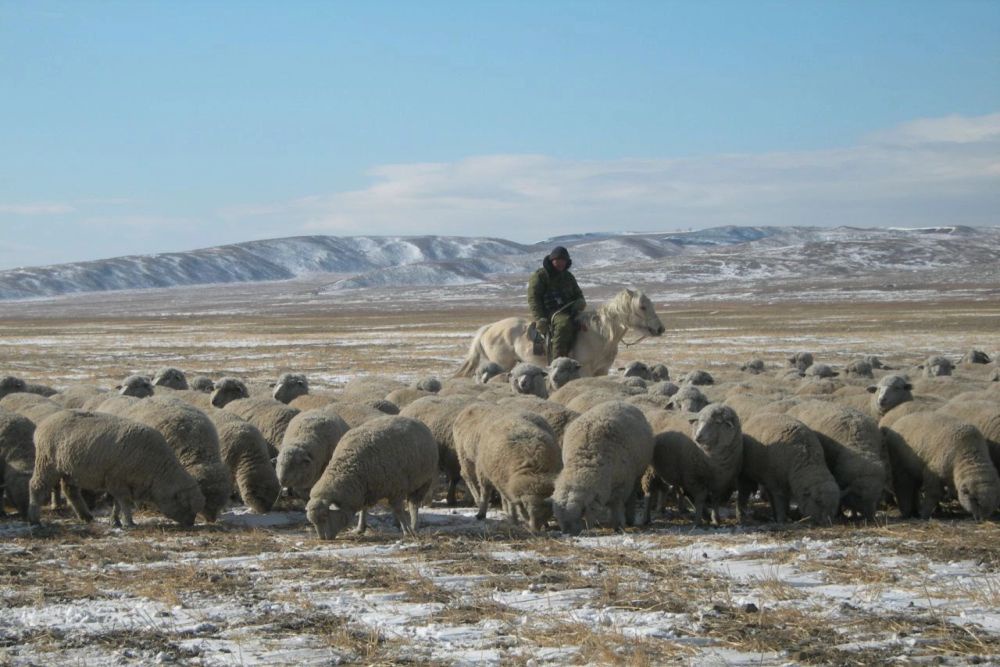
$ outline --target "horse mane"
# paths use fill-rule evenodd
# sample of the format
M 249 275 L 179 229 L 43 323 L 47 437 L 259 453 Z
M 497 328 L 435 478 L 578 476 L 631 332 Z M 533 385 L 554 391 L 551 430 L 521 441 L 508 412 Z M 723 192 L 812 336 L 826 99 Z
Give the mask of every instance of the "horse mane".
M 599 333 L 608 340 L 614 340 L 620 332 L 615 330 L 615 323 L 619 324 L 629 321 L 632 309 L 631 304 L 634 293 L 625 288 L 610 300 L 604 303 L 595 310 L 586 310 L 579 316 L 588 327 Z

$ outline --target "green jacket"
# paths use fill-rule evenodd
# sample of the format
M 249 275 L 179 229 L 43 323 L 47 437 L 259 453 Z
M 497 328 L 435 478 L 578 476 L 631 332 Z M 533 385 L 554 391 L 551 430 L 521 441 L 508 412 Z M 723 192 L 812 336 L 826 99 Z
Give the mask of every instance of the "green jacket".
M 550 319 L 553 314 L 568 303 L 576 302 L 564 311 L 573 314 L 583 311 L 586 305 L 582 292 L 569 268 L 571 262 L 567 265 L 567 269 L 561 272 L 557 272 L 552 265 L 548 256 L 543 261 L 543 267 L 534 272 L 531 276 L 528 283 L 528 302 L 533 320 Z

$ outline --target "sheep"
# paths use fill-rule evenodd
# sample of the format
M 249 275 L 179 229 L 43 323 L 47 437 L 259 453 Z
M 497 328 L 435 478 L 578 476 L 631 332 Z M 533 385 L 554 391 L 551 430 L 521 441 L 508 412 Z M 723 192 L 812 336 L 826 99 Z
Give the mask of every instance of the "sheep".
M 269 454 L 267 442 L 257 428 L 239 416 L 225 410 L 211 409 L 207 414 L 215 426 L 219 439 L 220 455 L 230 471 L 231 484 L 237 489 L 244 504 L 256 512 L 261 514 L 269 512 L 280 495 L 281 487 Z
M 546 370 L 536 365 L 524 362 L 520 362 L 510 371 L 509 382 L 513 394 L 533 395 L 543 398 L 548 398 L 548 391 L 546 385 L 546 378 L 548 374 Z
M 690 426 L 688 419 L 673 415 L 679 421 L 675 428 L 659 426 L 654 428 L 654 443 L 652 459 L 640 482 L 644 497 L 640 524 L 647 525 L 651 522 L 652 507 L 663 507 L 662 494 L 671 488 L 679 491 L 693 502 L 695 510 L 694 522 L 697 527 L 702 525 L 712 473 L 707 454 L 694 441 L 687 433 Z
M 329 392 L 316 392 L 298 396 L 287 404 L 291 407 L 303 411 L 325 407 L 338 401 L 340 395 Z
M 945 401 L 939 398 L 930 396 L 921 396 L 917 395 L 913 400 L 905 402 L 897 406 L 879 418 L 879 427 L 890 427 L 897 421 L 903 417 L 914 413 L 934 411 L 944 405 Z
M 217 408 L 223 408 L 230 402 L 241 399 L 246 399 L 250 397 L 250 393 L 245 383 L 236 377 L 222 377 L 215 385 L 211 393 L 211 404 Z
M 505 372 L 505 369 L 497 363 L 492 361 L 490 362 L 481 362 L 474 375 L 476 383 L 481 384 L 485 384 L 493 377 L 501 374 Z
M 969 349 L 963 356 L 960 361 L 960 363 L 967 364 L 988 364 L 992 362 L 988 354 L 982 351 L 974 349 Z
M 702 386 L 714 384 L 715 381 L 712 375 L 706 371 L 702 370 L 694 370 L 684 376 L 684 385 Z
M 653 382 L 664 382 L 670 380 L 668 367 L 662 363 L 657 363 L 650 367 L 650 376 L 649 380 Z
M 946 357 L 939 355 L 929 357 L 922 365 L 917 367 L 922 370 L 925 377 L 931 377 L 950 376 L 955 367 L 953 363 Z
M 385 398 L 385 401 L 391 403 L 401 409 L 410 403 L 424 397 L 434 395 L 424 390 L 408 387 L 392 390 Z
M 170 397 L 157 397 L 130 401 L 121 397 L 108 400 L 101 404 L 99 411 L 133 420 L 158 430 L 175 453 L 180 463 L 198 483 L 204 497 L 203 515 L 208 522 L 215 522 L 218 515 L 226 506 L 232 493 L 231 471 L 222 460 L 218 434 L 212 421 L 204 412 L 179 399 Z
M 133 526 L 132 506 L 134 501 L 151 500 L 165 516 L 184 526 L 193 526 L 196 515 L 204 510 L 205 499 L 198 484 L 184 468 L 162 435 L 154 429 L 138 422 L 108 414 L 65 409 L 38 424 L 35 434 L 35 464 L 29 486 L 30 498 L 28 520 L 34 525 L 40 525 L 40 506 L 48 499 L 55 484 L 62 480 L 69 500 L 79 518 L 87 523 L 94 518 L 81 495 L 81 490 L 106 491 L 114 498 L 113 523 L 119 527 L 123 517 L 126 526 Z
M 329 404 L 322 409 L 335 414 L 342 418 L 346 422 L 350 428 L 354 428 L 366 422 L 379 417 L 386 416 L 387 413 L 365 404 L 351 401 L 336 401 L 338 402 Z
M 840 492 L 836 481 L 825 462 L 823 449 L 815 434 L 802 422 L 783 414 L 775 413 L 762 413 L 743 420 L 744 462 L 741 474 L 738 502 L 740 517 L 748 517 L 747 504 L 750 493 L 760 484 L 770 499 L 774 521 L 781 523 L 786 520 L 790 502 L 795 502 L 802 516 L 811 518 L 813 522 L 822 524 L 831 522 L 839 506 Z
M 579 535 L 585 523 L 599 522 L 605 508 L 611 512 L 611 527 L 621 530 L 634 503 L 636 484 L 651 461 L 653 452 L 653 435 L 650 425 L 638 408 L 622 401 L 610 401 L 596 406 L 582 414 L 567 427 L 563 440 L 563 468 L 555 481 L 553 509 L 561 530 L 570 535 Z
M 29 483 L 35 463 L 35 447 L 33 441 L 35 425 L 31 420 L 11 410 L 0 408 L 0 479 L 3 483 L 3 493 L 0 493 L 0 514 L 2 514 L 4 496 L 14 506 L 22 519 L 27 518 L 29 506 Z
M 684 384 L 671 398 L 670 402 L 674 409 L 695 413 L 700 412 L 709 402 L 708 398 L 694 385 Z
M 196 375 L 190 383 L 190 389 L 201 392 L 210 393 L 215 389 L 215 383 L 210 377 L 203 375 Z
M 461 478 L 461 469 L 453 436 L 453 425 L 456 417 L 474 398 L 455 396 L 429 396 L 417 400 L 402 409 L 399 415 L 420 420 L 429 428 L 438 446 L 439 456 L 439 467 L 448 480 L 446 503 L 449 507 L 457 505 L 457 486 Z
M 350 521 L 354 514 L 385 498 L 405 534 L 415 537 L 419 506 L 429 494 L 437 475 L 438 463 L 438 447 L 429 429 L 418 420 L 399 416 L 383 416 L 351 429 L 341 440 L 320 479 L 312 488 L 307 506 L 307 516 L 321 539 L 332 540 Z M 408 507 L 409 517 L 403 511 L 404 500 Z M 358 530 L 365 529 L 362 522 Z
M 620 383 L 627 393 L 633 395 L 644 394 L 648 394 L 648 386 L 647 381 L 637 376 L 629 376 L 621 379 Z
M 846 377 L 863 378 L 874 378 L 873 366 L 870 362 L 864 359 L 856 359 L 851 361 L 845 366 L 844 371 Z
M 818 378 L 804 379 L 795 390 L 794 394 L 803 396 L 830 395 L 834 393 L 844 385 L 838 381 L 825 378 Z
M 839 376 L 839 372 L 835 371 L 832 367 L 827 364 L 821 363 L 814 363 L 804 370 L 805 377 L 828 378 Z
M 271 457 L 275 457 L 288 424 L 300 411 L 272 398 L 266 397 L 252 397 L 232 401 L 225 404 L 224 409 L 244 418 L 259 429 L 266 440 Z
M 523 518 L 532 530 L 541 530 L 552 514 L 551 498 L 555 479 L 561 467 L 561 453 L 547 422 L 539 415 L 502 406 L 477 403 L 466 407 L 454 420 L 453 435 L 463 477 L 477 501 L 477 520 L 485 519 L 493 490 L 499 493 L 509 519 L 517 524 Z
M 776 413 L 782 414 L 798 403 L 800 399 L 777 396 L 766 396 L 755 394 L 747 394 L 740 393 L 731 395 L 725 399 L 724 403 L 734 410 L 743 422 L 758 414 Z
M 949 414 L 975 426 L 985 438 L 991 459 L 995 467 L 1000 471 L 1000 403 L 975 397 L 970 399 L 957 397 L 938 408 L 938 412 Z
M 397 415 L 400 410 L 399 406 L 389 400 L 377 398 L 369 398 L 360 400 L 361 405 L 372 408 L 384 414 L 393 415 Z
M 165 367 L 158 370 L 154 375 L 152 382 L 153 386 L 164 386 L 172 389 L 183 390 L 189 389 L 189 387 L 185 374 L 177 368 L 169 367 Z
M 866 387 L 867 391 L 873 395 L 870 404 L 872 414 L 881 417 L 898 405 L 913 400 L 912 385 L 906 376 L 899 375 L 888 375 L 881 378 L 876 384 Z
M 0 400 L 0 408 L 4 408 L 13 412 L 20 412 L 21 408 L 37 405 L 41 403 L 50 403 L 56 405 L 54 401 L 38 394 L 23 392 L 18 392 L 4 395 Z
M 638 377 L 644 380 L 652 380 L 652 374 L 648 365 L 640 361 L 631 361 L 623 370 L 623 377 Z
M 596 389 L 606 389 L 620 394 L 625 391 L 621 384 L 609 377 L 585 377 L 567 384 L 563 386 L 549 396 L 549 399 L 560 403 L 566 405 L 577 396 L 583 393 Z
M 309 391 L 308 381 L 305 375 L 294 373 L 282 373 L 273 386 L 272 397 L 282 403 L 287 404 L 299 396 L 307 395 Z
M 805 370 L 814 363 L 814 358 L 812 353 L 806 352 L 797 352 L 787 358 L 788 363 L 791 368 L 795 369 L 800 373 L 804 373 Z
M 936 396 L 947 400 L 959 394 L 977 389 L 985 389 L 989 385 L 984 381 L 972 380 L 954 376 L 942 376 L 938 377 L 921 377 L 913 382 L 914 393 Z
M 125 396 L 132 396 L 138 398 L 145 398 L 154 395 L 154 388 L 152 383 L 148 377 L 139 375 L 130 375 L 123 380 L 122 383 L 115 387 L 119 394 Z
M 766 368 L 764 361 L 758 358 L 754 358 L 740 366 L 740 370 L 747 373 L 757 375 L 765 372 Z
M 842 507 L 862 516 L 869 521 L 873 520 L 889 479 L 889 465 L 888 456 L 878 424 L 872 417 L 859 411 L 827 402 L 809 401 L 792 408 L 786 414 L 802 422 L 815 433 L 823 449 L 826 463 L 839 486 Z
M 553 401 L 532 396 L 517 396 L 503 399 L 497 402 L 497 405 L 505 406 L 541 415 L 552 429 L 555 437 L 556 444 L 561 446 L 562 438 L 566 428 L 579 414 L 579 413 Z
M 51 397 L 55 401 L 67 409 L 80 409 L 84 403 L 95 395 L 102 394 L 106 398 L 111 395 L 108 390 L 100 387 L 85 385 L 76 385 L 68 388 Z
M 312 487 L 321 476 L 339 441 L 349 429 L 348 424 L 339 416 L 326 408 L 301 412 L 291 420 L 283 436 L 276 463 L 277 476 L 281 486 L 295 491 L 296 495 L 307 498 Z
M 987 521 L 1000 504 L 1000 477 L 990 458 L 985 439 L 976 427 L 954 416 L 934 411 L 910 414 L 898 420 L 890 427 L 883 428 L 891 460 L 894 493 L 902 516 L 906 518 L 918 515 L 927 520 L 944 496 L 945 486 L 949 486 L 956 492 L 959 502 L 976 520 Z
M 719 507 L 727 503 L 738 486 L 738 480 L 743 458 L 743 447 L 741 422 L 735 410 L 728 406 L 720 404 L 710 404 L 698 412 L 693 431 L 693 440 L 707 455 L 711 474 L 708 489 L 708 500 L 711 520 L 714 524 L 719 524 Z
M 412 386 L 416 389 L 434 394 L 440 392 L 443 386 L 441 381 L 437 377 L 429 376 L 431 377 L 422 378 L 414 382 Z
M 383 398 L 396 389 L 405 388 L 406 384 L 397 380 L 381 376 L 359 376 L 352 379 L 346 383 L 342 390 L 342 397 L 360 402 Z
M 25 392 L 26 390 L 26 384 L 23 379 L 12 376 L 5 376 L 0 379 L 0 398 L 12 393 Z
M 569 409 L 581 414 L 595 406 L 608 401 L 619 400 L 625 400 L 629 395 L 624 393 L 623 389 L 612 390 L 607 388 L 595 388 L 583 392 L 564 404 Z
M 19 404 L 5 404 L 0 401 L 0 407 L 6 407 L 28 419 L 37 425 L 41 421 L 64 408 L 54 401 L 40 396 L 41 400 L 32 403 L 26 402 Z M 11 396 L 28 396 L 34 394 L 15 394 Z
M 582 365 L 577 361 L 569 357 L 558 357 L 551 362 L 548 368 L 548 375 L 547 379 L 550 392 L 554 392 L 566 384 L 571 381 L 580 379 L 580 372 Z
M 657 382 L 647 387 L 647 393 L 654 396 L 659 395 L 670 397 L 677 393 L 680 388 L 677 384 L 667 380 Z
M 673 410 L 671 398 L 663 395 L 655 394 L 640 394 L 626 397 L 625 399 L 628 403 L 638 406 L 645 414 L 650 410 Z

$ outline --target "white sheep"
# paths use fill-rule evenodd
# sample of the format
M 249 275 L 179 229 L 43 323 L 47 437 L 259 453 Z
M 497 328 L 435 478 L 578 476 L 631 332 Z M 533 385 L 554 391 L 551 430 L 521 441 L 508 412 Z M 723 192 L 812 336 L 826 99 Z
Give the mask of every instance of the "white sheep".
M 623 369 L 623 377 L 638 377 L 644 380 L 652 380 L 652 373 L 650 367 L 642 361 L 635 360 L 629 363 Z
M 912 385 L 907 377 L 900 375 L 888 375 L 881 378 L 876 384 L 867 387 L 867 391 L 873 395 L 871 401 L 871 414 L 881 417 L 900 404 L 913 400 Z
M 488 362 L 483 361 L 477 368 L 474 377 L 477 384 L 486 384 L 492 378 L 505 372 L 505 369 L 497 363 L 492 361 Z
M 790 367 L 797 370 L 800 374 L 805 372 L 806 369 L 814 363 L 814 358 L 812 353 L 808 352 L 797 352 L 790 356 L 787 360 Z
M 437 475 L 438 463 L 438 447 L 429 429 L 418 420 L 399 416 L 384 416 L 367 422 L 351 430 L 342 438 L 320 480 L 313 486 L 307 506 L 307 516 L 321 539 L 333 539 L 351 521 L 354 514 L 385 498 L 405 534 L 416 536 L 418 508 L 429 494 Z M 408 507 L 409 517 L 404 511 L 404 501 Z
M 685 384 L 671 397 L 670 402 L 674 409 L 685 412 L 697 413 L 710 403 L 702 391 L 695 386 L 690 384 Z
M 880 501 L 889 484 L 889 461 L 883 438 L 876 421 L 868 415 L 856 410 L 825 401 L 809 401 L 791 408 L 787 414 L 807 425 L 816 435 L 823 448 L 826 463 L 841 489 L 841 506 L 870 520 L 874 520 Z
M 707 500 L 712 523 L 719 524 L 719 507 L 729 502 L 733 492 L 737 490 L 743 457 L 743 444 L 741 422 L 735 410 L 723 404 L 710 404 L 697 413 L 697 419 L 693 427 L 693 440 L 707 456 L 711 474 L 709 482 Z
M 944 496 L 946 485 L 954 490 L 961 505 L 977 520 L 987 521 L 1000 504 L 1000 477 L 990 458 L 984 437 L 975 426 L 949 414 L 934 411 L 914 413 L 901 418 L 890 427 L 883 428 L 891 460 L 893 488 L 901 514 L 905 519 L 917 515 L 927 520 Z
M 922 370 L 925 377 L 931 377 L 950 376 L 955 367 L 954 363 L 949 359 L 941 355 L 935 355 L 930 357 L 922 364 L 917 367 Z
M 802 515 L 822 524 L 831 522 L 839 506 L 840 492 L 836 481 L 826 465 L 822 446 L 813 432 L 802 422 L 780 413 L 762 413 L 743 420 L 744 451 L 739 493 L 740 517 L 748 517 L 747 506 L 749 496 L 760 484 L 770 499 L 774 520 L 780 523 L 786 520 L 790 501 L 794 502 Z
M 245 383 L 236 377 L 222 377 L 215 385 L 211 393 L 211 404 L 217 408 L 223 408 L 229 403 L 235 400 L 250 398 L 250 393 Z
M 107 389 L 100 387 L 88 385 L 73 385 L 52 396 L 51 399 L 58 403 L 63 407 L 67 409 L 77 409 L 82 408 L 83 404 L 94 396 L 100 394 L 107 398 L 112 394 Z
M 113 523 L 133 526 L 132 507 L 135 501 L 151 501 L 167 517 L 185 526 L 193 525 L 196 515 L 203 511 L 205 500 L 197 482 L 187 472 L 161 434 L 151 427 L 109 414 L 65 409 L 38 424 L 35 434 L 36 457 L 30 488 L 29 522 L 36 525 L 40 523 L 40 509 L 57 483 L 62 480 L 68 497 L 79 518 L 89 523 L 93 517 L 81 495 L 81 490 L 108 492 L 114 499 Z
M 350 428 L 343 419 L 328 408 L 322 408 L 299 413 L 291 420 L 284 434 L 276 462 L 276 470 L 279 481 L 283 487 L 293 489 L 298 496 L 308 498 L 310 489 L 322 475 L 339 441 Z
M 580 379 L 580 374 L 582 366 L 578 361 L 569 357 L 558 357 L 551 362 L 548 368 L 548 387 L 550 392 L 554 392 L 563 386 L 572 381 Z
M 243 503 L 256 512 L 261 514 L 269 512 L 280 495 L 281 487 L 269 454 L 267 442 L 257 428 L 237 415 L 224 410 L 210 409 L 207 414 L 214 424 L 219 438 L 220 454 L 230 471 L 232 484 L 238 491 Z
M 705 370 L 694 370 L 685 375 L 683 381 L 685 385 L 702 386 L 714 384 L 715 381 L 713 376 Z
M 509 381 L 511 389 L 515 394 L 528 395 L 533 395 L 543 398 L 548 398 L 546 383 L 547 371 L 539 366 L 525 362 L 519 362 L 510 372 Z
M 1000 472 L 1000 402 L 977 397 L 971 399 L 956 397 L 937 409 L 939 412 L 943 412 L 959 418 L 975 426 L 985 438 L 991 459 L 996 467 Z
M 172 389 L 181 390 L 190 389 L 185 374 L 179 369 L 172 367 L 163 367 L 156 372 L 153 377 L 152 383 L 154 387 L 159 386 L 167 387 Z
M 278 450 L 288 424 L 300 411 L 270 397 L 251 397 L 236 400 L 226 403 L 224 409 L 233 413 L 248 421 L 260 430 L 268 444 L 271 457 L 277 456 Z
M 145 398 L 154 395 L 154 388 L 152 382 L 148 377 L 140 375 L 130 375 L 123 380 L 123 382 L 115 387 L 119 394 L 123 396 L 131 396 L 137 398 Z
M 201 392 L 210 393 L 215 389 L 215 383 L 210 377 L 203 375 L 197 375 L 190 381 L 190 389 Z
M 448 481 L 446 500 L 448 506 L 457 506 L 457 486 L 461 478 L 461 469 L 453 435 L 453 425 L 456 418 L 468 404 L 476 399 L 472 397 L 460 396 L 427 396 L 411 403 L 401 410 L 400 415 L 420 420 L 429 428 L 439 448 L 439 468 L 445 475 Z
M 657 363 L 650 367 L 650 381 L 658 383 L 670 380 L 668 367 L 662 363 Z
M 485 519 L 493 490 L 498 491 L 508 516 L 515 523 L 525 521 L 532 530 L 541 530 L 552 514 L 551 497 L 556 476 L 561 468 L 560 451 L 550 427 L 541 415 L 488 404 L 473 404 L 465 408 L 456 418 L 453 427 L 454 439 L 463 477 L 477 501 L 478 508 L 477 519 Z
M 392 391 L 384 397 L 386 401 L 396 406 L 401 410 L 406 406 L 414 401 L 425 397 L 435 395 L 430 392 L 412 387 L 403 387 Z
M 563 469 L 557 477 L 553 497 L 554 513 L 562 531 L 571 535 L 580 534 L 585 522 L 589 524 L 601 522 L 606 511 L 611 511 L 610 525 L 616 529 L 623 528 L 634 505 L 636 485 L 653 457 L 653 433 L 642 412 L 636 407 L 622 401 L 610 401 L 596 406 L 581 415 L 568 426 L 563 439 Z
M 579 413 L 551 400 L 539 398 L 535 396 L 518 396 L 501 399 L 496 404 L 537 414 L 543 417 L 553 431 L 556 444 L 561 446 L 562 438 L 566 428 L 579 414 Z
M 282 403 L 288 404 L 297 397 L 309 394 L 309 386 L 307 378 L 304 374 L 292 373 L 282 373 L 273 386 L 272 397 Z
M 823 378 L 829 378 L 836 377 L 840 374 L 829 365 L 824 363 L 814 363 L 805 369 L 804 375 L 808 377 Z
M 857 378 L 874 378 L 873 365 L 865 359 L 856 359 L 849 362 L 844 368 L 845 376 Z
M 11 410 L 0 408 L 0 480 L 3 484 L 3 492 L 0 496 L 0 514 L 2 514 L 3 502 L 5 498 L 14 506 L 22 519 L 27 518 L 29 506 L 29 481 L 33 473 L 35 458 L 35 449 L 33 441 L 35 425 L 31 420 Z

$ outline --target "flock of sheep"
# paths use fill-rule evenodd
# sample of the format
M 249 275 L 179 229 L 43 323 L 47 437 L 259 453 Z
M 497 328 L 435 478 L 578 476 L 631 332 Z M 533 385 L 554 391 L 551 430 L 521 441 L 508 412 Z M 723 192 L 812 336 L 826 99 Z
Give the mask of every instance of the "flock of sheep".
M 0 454 L 4 500 L 22 519 L 39 525 L 48 506 L 66 498 L 82 521 L 91 521 L 95 504 L 110 497 L 114 525 L 132 525 L 134 503 L 147 503 L 181 525 L 191 526 L 199 515 L 211 523 L 234 500 L 265 514 L 283 493 L 302 505 L 321 539 L 332 539 L 359 516 L 358 531 L 365 530 L 366 509 L 385 499 L 404 533 L 416 534 L 419 507 L 428 501 L 442 474 L 447 481 L 447 505 L 456 505 L 461 481 L 483 520 L 492 502 L 499 501 L 508 519 L 539 532 L 554 519 L 562 532 L 574 535 L 591 526 L 645 525 L 672 500 L 698 524 L 718 521 L 735 493 L 737 519 L 749 521 L 748 501 L 758 491 L 769 501 L 775 522 L 797 517 L 823 524 L 847 517 L 873 519 L 880 509 L 894 504 L 902 517 L 929 517 L 941 502 L 953 497 L 975 520 L 989 520 L 1000 504 L 1000 370 L 989 356 L 972 349 L 956 364 L 940 355 L 907 369 L 888 369 L 875 356 L 857 359 L 837 370 L 805 353 L 794 354 L 780 370 L 755 359 L 731 371 L 690 371 L 673 383 L 666 365 L 634 362 L 616 376 L 580 378 L 578 363 L 565 357 L 544 368 L 522 363 L 507 371 L 494 364 L 482 364 L 472 377 L 426 378 L 410 385 L 385 377 L 358 377 L 338 390 L 311 391 L 304 375 L 286 372 L 273 385 L 256 386 L 231 377 L 214 380 L 165 367 L 152 377 L 130 376 L 115 390 L 80 385 L 59 391 L 9 376 L 0 378 Z

